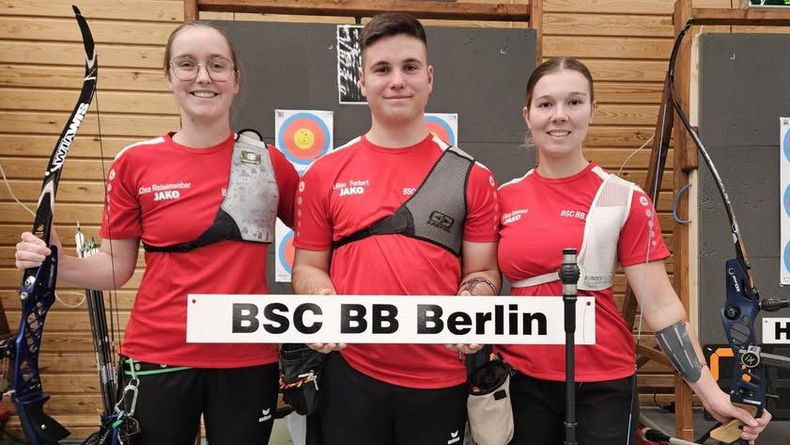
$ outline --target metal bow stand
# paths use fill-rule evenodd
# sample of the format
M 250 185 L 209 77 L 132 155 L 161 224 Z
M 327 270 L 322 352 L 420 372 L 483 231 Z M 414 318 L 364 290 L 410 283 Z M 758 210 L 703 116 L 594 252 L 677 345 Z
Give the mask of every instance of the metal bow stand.
M 577 445 L 575 431 L 577 426 L 575 408 L 575 344 L 576 316 L 575 310 L 577 298 L 577 284 L 580 274 L 579 268 L 577 264 L 577 250 L 573 248 L 565 248 L 562 254 L 562 266 L 559 272 L 562 288 L 564 307 L 564 320 L 566 339 L 565 345 L 566 377 L 566 418 L 564 423 L 565 427 L 565 445 Z

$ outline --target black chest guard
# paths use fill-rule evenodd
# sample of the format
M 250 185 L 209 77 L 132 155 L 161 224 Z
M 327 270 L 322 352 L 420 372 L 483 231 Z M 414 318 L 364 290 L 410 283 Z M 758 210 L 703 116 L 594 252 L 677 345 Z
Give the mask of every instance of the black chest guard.
M 475 160 L 469 155 L 456 147 L 448 147 L 434 165 L 429 174 L 414 194 L 391 215 L 377 221 L 367 228 L 354 233 L 333 243 L 335 249 L 350 243 L 375 235 L 399 234 L 429 242 L 444 248 L 460 258 L 467 207 L 466 202 L 466 189 L 469 175 Z

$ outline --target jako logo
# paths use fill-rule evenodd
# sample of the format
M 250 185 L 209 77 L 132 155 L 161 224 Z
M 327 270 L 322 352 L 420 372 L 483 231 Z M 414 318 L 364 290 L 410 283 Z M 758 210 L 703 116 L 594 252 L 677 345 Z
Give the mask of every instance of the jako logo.
M 180 197 L 180 192 L 177 190 L 170 190 L 166 191 L 160 191 L 155 193 L 154 197 L 154 201 L 156 202 L 165 200 L 169 200 L 176 199 Z
M 340 189 L 340 191 L 339 196 L 356 195 L 360 195 L 364 193 L 365 189 L 362 187 L 347 187 Z
M 456 443 L 460 441 L 460 437 L 459 430 L 455 430 L 457 431 L 450 433 L 450 438 L 447 442 L 448 445 L 450 445 Z
M 427 223 L 432 226 L 436 227 L 449 233 L 451 229 L 455 222 L 453 218 L 441 212 L 437 211 L 433 211 L 430 215 Z

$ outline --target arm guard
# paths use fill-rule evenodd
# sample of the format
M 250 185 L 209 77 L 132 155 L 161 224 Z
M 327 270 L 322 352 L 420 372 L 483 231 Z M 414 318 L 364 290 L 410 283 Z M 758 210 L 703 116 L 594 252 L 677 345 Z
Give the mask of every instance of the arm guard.
M 688 331 L 685 321 L 680 321 L 657 332 L 656 336 L 658 344 L 682 377 L 689 383 L 695 383 L 700 379 L 702 366 L 698 359 L 691 340 Z

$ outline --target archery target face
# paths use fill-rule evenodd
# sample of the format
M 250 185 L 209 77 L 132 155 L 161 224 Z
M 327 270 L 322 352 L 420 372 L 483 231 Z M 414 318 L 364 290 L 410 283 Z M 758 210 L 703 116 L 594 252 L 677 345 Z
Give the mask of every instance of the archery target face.
M 788 184 L 785 188 L 785 189 L 783 193 L 783 209 L 785 214 L 789 219 L 790 217 L 790 184 Z
M 787 241 L 784 246 L 783 253 L 782 263 L 784 267 L 785 273 L 790 273 L 790 241 Z
M 275 282 L 280 283 L 286 283 L 291 282 L 295 252 L 295 248 L 293 244 L 294 240 L 294 232 L 289 228 L 278 218 L 275 227 L 275 239 L 273 244 L 274 250 L 274 274 Z
M 782 139 L 781 143 L 782 147 L 782 152 L 783 152 L 785 156 L 785 160 L 790 163 L 790 129 L 786 129 L 784 136 Z
M 457 145 L 457 114 L 426 114 L 424 120 L 429 130 L 434 136 L 438 137 L 450 145 Z
M 328 152 L 332 146 L 332 137 L 329 126 L 322 117 L 315 113 L 309 112 L 297 112 L 285 118 L 279 126 L 276 145 L 295 166 L 307 166 L 315 159 Z
M 294 238 L 294 232 L 289 230 L 280 241 L 278 251 L 278 258 L 280 263 L 288 274 L 292 274 L 295 249 L 293 244 Z

